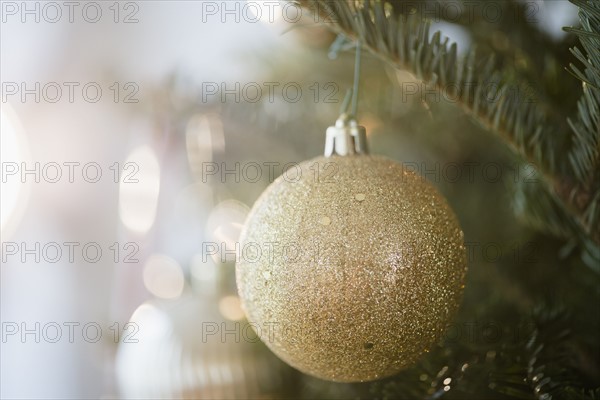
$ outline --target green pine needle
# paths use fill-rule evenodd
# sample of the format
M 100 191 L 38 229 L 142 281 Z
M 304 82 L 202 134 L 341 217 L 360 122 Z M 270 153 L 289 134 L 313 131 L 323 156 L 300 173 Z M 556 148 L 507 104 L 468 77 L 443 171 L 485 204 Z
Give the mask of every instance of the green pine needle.
M 401 1 L 391 4 L 380 0 L 368 1 L 297 0 L 299 4 L 318 15 L 330 29 L 353 40 L 360 40 L 364 47 L 393 67 L 412 72 L 418 79 L 453 98 L 479 124 L 498 135 L 502 141 L 526 162 L 536 166 L 540 182 L 533 185 L 529 182 L 519 184 L 515 191 L 515 207 L 533 224 L 550 233 L 575 240 L 584 251 L 584 259 L 591 260 L 592 267 L 600 258 L 600 150 L 599 146 L 600 60 L 600 1 L 572 0 L 580 9 L 581 28 L 567 30 L 579 37 L 583 49 L 572 49 L 573 56 L 584 68 L 571 65 L 571 72 L 583 82 L 583 95 L 578 104 L 578 116 L 567 120 L 553 111 L 551 106 L 530 92 L 533 84 L 515 80 L 513 71 L 496 69 L 497 61 L 493 55 L 481 56 L 472 48 L 465 57 L 459 57 L 456 44 L 443 39 L 440 32 L 429 35 L 430 23 L 417 14 L 402 15 L 393 10 Z M 565 142 L 571 148 L 565 149 Z

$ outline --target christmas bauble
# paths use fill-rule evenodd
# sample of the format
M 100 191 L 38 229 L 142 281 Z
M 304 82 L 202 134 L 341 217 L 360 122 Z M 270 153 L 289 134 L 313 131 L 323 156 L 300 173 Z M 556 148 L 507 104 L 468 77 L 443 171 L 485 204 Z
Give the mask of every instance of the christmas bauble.
M 251 210 L 240 238 L 240 256 L 236 268 L 238 290 L 249 321 L 260 337 L 275 354 L 294 367 L 308 374 L 327 380 L 346 382 L 375 380 L 394 374 L 413 363 L 439 340 L 460 304 L 466 271 L 466 256 L 462 232 L 455 216 L 444 199 L 431 184 L 402 165 L 386 158 L 366 155 L 335 156 L 319 157 L 289 169 L 269 186 Z

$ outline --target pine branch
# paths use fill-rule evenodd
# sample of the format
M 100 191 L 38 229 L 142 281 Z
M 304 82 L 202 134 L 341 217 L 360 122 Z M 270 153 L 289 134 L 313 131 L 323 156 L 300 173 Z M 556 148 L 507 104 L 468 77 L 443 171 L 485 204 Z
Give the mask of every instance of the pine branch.
M 600 227 L 600 59 L 600 2 L 577 0 L 571 1 L 580 8 L 581 29 L 567 28 L 566 30 L 578 36 L 583 50 L 576 48 L 572 49 L 572 53 L 585 68 L 582 72 L 574 63 L 570 65 L 572 73 L 582 82 L 583 94 L 578 103 L 578 115 L 576 120 L 569 119 L 568 121 L 574 134 L 572 148 L 568 155 L 569 160 L 573 174 L 576 178 L 576 184 L 571 188 L 568 194 L 582 211 L 583 223 L 588 226 Z
M 576 237 L 579 243 L 592 243 L 593 251 L 600 242 L 600 229 L 596 223 L 600 209 L 598 203 L 600 188 L 582 180 L 597 175 L 597 126 L 597 92 L 592 92 L 592 84 L 588 83 L 579 107 L 580 120 L 570 123 L 575 129 L 573 152 L 568 156 L 572 163 L 565 161 L 564 150 L 565 132 L 569 129 L 566 121 L 528 92 L 530 85 L 515 82 L 509 70 L 495 70 L 496 61 L 493 54 L 483 58 L 472 49 L 464 59 L 458 56 L 456 44 L 443 39 L 440 32 L 429 35 L 430 24 L 417 14 L 405 15 L 390 12 L 391 5 L 382 1 L 368 1 L 356 2 L 321 0 L 297 0 L 300 4 L 317 15 L 332 30 L 353 40 L 360 40 L 363 46 L 376 56 L 398 69 L 408 70 L 425 83 L 452 98 L 477 122 L 500 137 L 502 141 L 525 161 L 536 166 L 540 183 L 531 187 L 521 188 L 525 201 L 533 204 L 521 207 L 531 212 L 535 220 L 548 231 L 564 237 Z M 573 54 L 587 65 L 586 72 L 578 74 L 589 80 L 597 78 L 591 71 L 597 72 L 597 37 L 593 32 L 596 28 L 597 6 L 589 6 L 581 10 L 588 17 L 579 34 L 587 54 L 596 53 L 589 62 L 583 52 L 577 51 Z M 570 164 L 579 173 L 572 174 Z
M 591 354 L 582 362 L 581 355 L 587 355 L 580 347 L 580 343 L 571 330 L 572 322 L 565 311 L 544 311 L 537 309 L 534 314 L 517 323 L 505 326 L 506 330 L 496 332 L 495 340 L 486 339 L 485 329 L 476 334 L 459 336 L 459 342 L 446 342 L 418 361 L 415 365 L 395 376 L 372 384 L 370 389 L 376 398 L 393 399 L 397 398 L 416 399 L 422 398 L 431 399 L 441 398 L 458 399 L 472 398 L 531 399 L 545 400 L 552 399 L 596 399 L 600 391 L 596 381 L 585 380 L 586 372 L 582 370 L 597 362 Z M 500 327 L 495 323 L 478 323 L 471 321 L 465 326 L 478 327 Z
M 566 123 L 567 116 L 575 113 L 577 100 L 579 96 L 579 81 L 572 79 L 560 79 L 564 71 L 564 60 L 571 57 L 569 50 L 578 39 L 572 35 L 568 35 L 559 42 L 538 28 L 540 3 L 526 2 L 518 0 L 506 0 L 500 3 L 489 4 L 484 0 L 420 0 L 416 2 L 401 0 L 387 0 L 396 6 L 397 13 L 410 13 L 419 9 L 424 10 L 427 17 L 443 20 L 451 24 L 458 25 L 469 31 L 472 41 L 477 44 L 478 52 L 495 53 L 499 62 L 494 66 L 499 69 L 510 68 L 515 75 L 527 82 L 551 109 L 547 111 L 559 116 Z M 484 11 L 488 6 L 499 7 L 500 12 L 493 18 L 493 32 L 490 31 L 490 15 Z M 449 12 L 461 10 L 464 12 Z

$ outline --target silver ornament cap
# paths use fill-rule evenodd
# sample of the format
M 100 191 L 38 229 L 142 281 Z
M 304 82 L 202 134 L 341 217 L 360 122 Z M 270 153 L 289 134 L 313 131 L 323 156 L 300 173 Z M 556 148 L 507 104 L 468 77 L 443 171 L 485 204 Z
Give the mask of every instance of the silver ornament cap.
M 358 125 L 357 121 L 351 114 L 343 113 L 337 120 L 334 126 L 330 126 L 326 131 L 326 139 L 324 155 L 327 157 L 334 155 L 344 156 L 358 154 L 368 154 L 366 130 L 363 126 Z

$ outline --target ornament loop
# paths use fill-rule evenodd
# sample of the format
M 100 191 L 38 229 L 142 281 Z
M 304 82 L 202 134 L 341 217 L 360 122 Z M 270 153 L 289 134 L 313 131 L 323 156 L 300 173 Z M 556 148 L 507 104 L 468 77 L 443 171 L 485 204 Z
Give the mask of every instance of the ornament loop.
M 343 113 L 337 120 L 334 126 L 329 127 L 326 132 L 326 139 L 324 155 L 328 157 L 334 155 L 338 155 L 342 156 L 360 154 L 368 154 L 366 135 L 366 131 L 364 127 L 359 125 L 353 116 L 345 113 Z
M 348 92 L 343 104 L 341 114 L 338 118 L 334 126 L 329 127 L 326 132 L 326 139 L 324 155 L 328 157 L 335 154 L 342 156 L 360 154 L 368 154 L 365 128 L 357 123 L 355 116 L 357 115 L 359 82 L 361 59 L 361 41 L 357 39 L 356 43 L 355 64 L 353 86 Z M 347 114 L 348 103 L 351 97 L 351 113 Z M 336 44 L 340 38 L 339 35 Z

